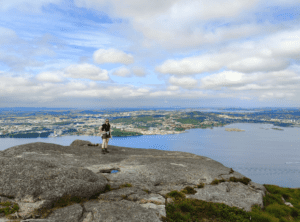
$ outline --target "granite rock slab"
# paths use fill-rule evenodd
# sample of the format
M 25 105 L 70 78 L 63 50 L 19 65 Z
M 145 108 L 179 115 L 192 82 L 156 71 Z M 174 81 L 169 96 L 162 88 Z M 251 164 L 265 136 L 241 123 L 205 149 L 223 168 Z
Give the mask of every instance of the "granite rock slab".
M 109 154 L 101 154 L 101 146 L 94 146 L 88 141 L 76 140 L 69 146 L 39 142 L 31 143 L 12 147 L 0 152 L 0 202 L 7 201 L 18 203 L 20 208 L 17 214 L 24 221 L 68 221 L 77 222 L 108 221 L 161 221 L 161 216 L 166 216 L 165 205 L 172 202 L 172 198 L 167 198 L 166 194 L 175 190 L 180 191 L 187 186 L 193 187 L 197 192 L 192 195 L 187 193 L 186 197 L 200 200 L 223 203 L 229 206 L 235 206 L 249 212 L 253 204 L 263 205 L 263 197 L 266 191 L 263 185 L 251 182 L 247 185 L 240 182 L 223 182 L 217 185 L 208 185 L 215 179 L 228 179 L 232 177 L 241 179 L 245 176 L 207 157 L 184 152 L 114 146 L 108 145 Z M 60 208 L 55 210 L 45 218 L 37 218 L 41 215 L 33 215 L 34 210 L 44 208 L 50 209 L 53 203 L 66 195 L 88 198 L 100 192 L 97 199 L 90 200 L 82 204 L 75 204 Z M 109 184 L 113 190 L 101 194 Z M 0 215 L 0 221 L 10 221 Z M 201 183 L 205 184 L 204 188 L 196 188 Z M 125 184 L 131 184 L 133 187 L 121 187 Z M 113 170 L 117 170 L 117 173 L 109 173 Z

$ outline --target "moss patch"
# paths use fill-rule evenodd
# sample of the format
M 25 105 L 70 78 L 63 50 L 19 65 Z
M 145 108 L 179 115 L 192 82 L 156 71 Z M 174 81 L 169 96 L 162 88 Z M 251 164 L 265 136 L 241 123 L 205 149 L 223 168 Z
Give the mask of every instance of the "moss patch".
M 132 187 L 132 185 L 128 183 L 125 184 L 120 186 L 120 188 L 128 187 Z
M 1 218 L 3 216 L 9 216 L 9 215 L 14 213 L 18 211 L 19 209 L 19 207 L 17 203 L 13 203 L 9 201 L 5 201 L 7 202 L 1 202 L 0 205 L 0 214 Z M 13 217 L 12 219 L 14 219 Z

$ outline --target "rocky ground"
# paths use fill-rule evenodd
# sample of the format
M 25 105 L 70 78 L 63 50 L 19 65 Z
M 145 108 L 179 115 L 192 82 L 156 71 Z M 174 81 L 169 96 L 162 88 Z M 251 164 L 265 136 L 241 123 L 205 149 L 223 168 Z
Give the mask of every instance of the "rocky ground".
M 69 146 L 64 146 L 48 143 L 36 142 L 12 147 L 0 152 L 0 202 L 4 203 L 8 201 L 12 204 L 7 207 L 9 213 L 5 215 L 0 213 L 0 221 L 11 221 L 15 219 L 19 221 L 40 221 L 49 222 L 68 221 L 76 222 L 109 221 L 148 222 L 162 221 L 166 214 L 166 205 L 174 201 L 167 194 L 172 191 L 180 191 L 188 186 L 194 188 L 195 193 L 186 195 L 187 197 L 211 202 L 223 203 L 229 206 L 235 206 L 246 211 L 251 211 L 251 206 L 257 204 L 263 208 L 263 197 L 267 193 L 263 185 L 255 183 L 248 179 L 249 183 L 233 182 L 229 178 L 246 179 L 242 174 L 238 173 L 218 162 L 206 157 L 184 152 L 149 149 L 130 148 L 117 146 L 108 146 L 109 153 L 101 154 L 101 146 L 95 146 L 88 141 L 76 140 Z M 208 185 L 215 179 L 227 181 L 214 185 Z M 198 189 L 200 184 L 206 185 Z M 19 210 L 15 210 L 14 206 L 18 206 Z M 112 174 L 112 170 L 119 171 Z

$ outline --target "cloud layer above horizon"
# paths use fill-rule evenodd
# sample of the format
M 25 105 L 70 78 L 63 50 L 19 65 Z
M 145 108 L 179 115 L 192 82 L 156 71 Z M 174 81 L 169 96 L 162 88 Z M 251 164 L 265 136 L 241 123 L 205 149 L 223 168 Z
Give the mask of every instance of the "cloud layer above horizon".
M 129 0 L 74 0 L 67 2 L 60 0 L 15 0 L 1 2 L 0 14 L 0 107 L 30 106 L 37 107 L 77 107 L 81 108 L 122 107 L 142 107 L 146 106 L 167 107 L 177 106 L 192 107 L 211 106 L 268 107 L 300 107 L 300 0 L 276 0 L 272 1 L 262 0 L 164 0 L 145 0 L 141 1 Z

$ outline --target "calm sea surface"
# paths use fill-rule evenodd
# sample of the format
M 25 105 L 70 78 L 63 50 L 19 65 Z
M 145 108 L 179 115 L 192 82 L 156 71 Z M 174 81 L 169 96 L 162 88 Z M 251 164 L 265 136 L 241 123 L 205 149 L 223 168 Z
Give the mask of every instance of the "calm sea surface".
M 241 123 L 235 123 L 221 127 L 215 127 L 212 129 L 192 129 L 180 134 L 134 136 L 125 138 L 115 137 L 109 141 L 109 145 L 137 148 L 166 150 L 171 151 L 182 151 L 208 157 L 221 163 L 225 166 L 233 169 L 249 178 L 254 182 L 262 184 L 271 184 L 289 188 L 300 188 L 300 128 L 296 127 L 277 127 L 284 129 L 283 131 L 271 129 L 275 126 L 271 124 Z M 102 143 L 101 137 L 92 136 L 64 136 L 66 137 L 22 139 L 0 138 L 0 151 L 17 145 L 35 142 L 40 142 L 53 143 L 63 145 L 69 145 L 76 139 L 87 140 L 93 143 Z M 231 132 L 225 131 L 225 128 L 237 128 L 245 130 L 245 132 Z

